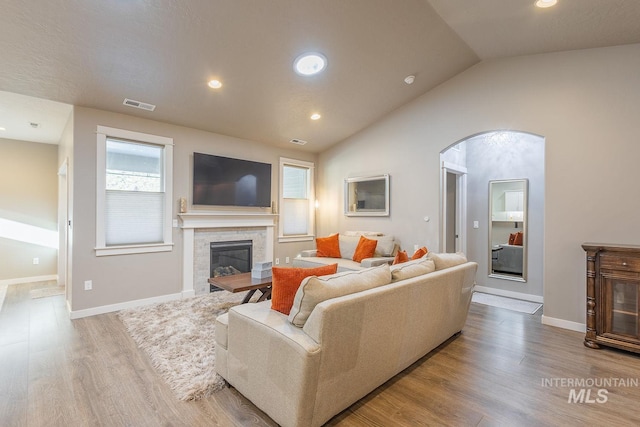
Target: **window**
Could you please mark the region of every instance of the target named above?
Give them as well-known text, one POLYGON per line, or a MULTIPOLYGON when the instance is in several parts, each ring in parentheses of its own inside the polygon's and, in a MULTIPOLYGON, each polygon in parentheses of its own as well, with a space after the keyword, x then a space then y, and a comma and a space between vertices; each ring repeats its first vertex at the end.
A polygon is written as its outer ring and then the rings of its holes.
POLYGON ((97 136, 97 201, 96 256, 167 251, 172 250, 172 231, 171 224, 172 202, 172 162, 173 140, 169 138, 105 127, 98 125, 97 136))
POLYGON ((315 221, 314 202, 314 185, 313 181, 314 171, 314 163, 290 159, 280 158, 280 217, 279 242, 311 240, 314 238, 315 221))

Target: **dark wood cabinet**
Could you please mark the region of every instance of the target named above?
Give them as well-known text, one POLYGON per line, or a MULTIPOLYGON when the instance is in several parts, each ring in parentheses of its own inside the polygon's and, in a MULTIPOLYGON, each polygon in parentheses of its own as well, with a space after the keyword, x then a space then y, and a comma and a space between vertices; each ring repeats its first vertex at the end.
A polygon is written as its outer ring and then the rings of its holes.
POLYGON ((586 283, 587 287, 587 329, 584 344, 591 348, 598 348, 602 345, 613 347, 640 353, 640 246, 586 243, 581 246, 586 251, 587 273, 586 283))

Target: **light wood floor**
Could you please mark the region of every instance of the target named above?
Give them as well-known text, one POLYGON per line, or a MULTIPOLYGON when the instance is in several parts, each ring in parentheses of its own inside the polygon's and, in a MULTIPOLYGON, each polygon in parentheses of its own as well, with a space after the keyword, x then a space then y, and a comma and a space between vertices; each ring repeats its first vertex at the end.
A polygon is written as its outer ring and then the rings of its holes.
MULTIPOLYGON (((527 315, 473 303, 463 332, 330 421, 330 426, 423 426, 440 425, 463 426, 561 426, 600 425, 607 426, 640 425, 640 387, 608 387, 606 403, 568 403, 570 387, 543 387, 543 379, 640 379, 640 356, 613 350, 593 350, 583 347, 583 334, 541 325, 541 314, 527 315)), ((228 388, 207 399, 194 402, 179 402, 154 371, 145 355, 137 349, 114 313, 69 321, 62 295, 32 300, 28 291, 44 284, 10 285, 0 315, 0 426, 272 426, 276 424, 232 388, 228 388)), ((596 399, 595 386, 591 398, 596 399)))

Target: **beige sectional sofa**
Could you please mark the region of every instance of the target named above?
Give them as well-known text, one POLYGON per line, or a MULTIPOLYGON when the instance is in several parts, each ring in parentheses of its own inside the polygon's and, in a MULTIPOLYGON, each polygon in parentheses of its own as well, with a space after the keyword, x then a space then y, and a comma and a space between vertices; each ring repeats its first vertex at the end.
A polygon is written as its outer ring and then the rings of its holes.
POLYGON ((358 270, 384 264, 391 264, 393 261, 398 249, 398 245, 393 236, 386 236, 379 233, 367 232, 346 232, 348 233, 338 235, 341 258, 323 257, 316 256, 318 250, 306 250, 301 252, 297 257, 293 259, 293 267, 300 267, 309 268, 336 263, 338 264, 338 272, 353 270, 358 270), (374 257, 364 259, 359 263, 352 260, 355 251, 361 234, 370 239, 374 239, 378 241, 374 257))
POLYGON ((306 278, 300 285, 289 317, 270 308, 270 301, 235 306, 216 320, 216 370, 231 385, 282 426, 319 426, 366 395, 461 330, 465 323, 474 286, 477 264, 457 255, 430 254, 429 257, 391 267, 387 264, 356 271, 348 271, 329 276, 306 278))

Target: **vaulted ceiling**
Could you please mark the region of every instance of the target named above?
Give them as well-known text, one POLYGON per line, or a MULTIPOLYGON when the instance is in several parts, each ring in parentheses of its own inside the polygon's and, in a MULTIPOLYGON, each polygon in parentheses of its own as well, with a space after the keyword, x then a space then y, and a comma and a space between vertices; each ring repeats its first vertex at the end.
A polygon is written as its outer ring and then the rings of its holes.
POLYGON ((636 43, 640 43, 640 0, 559 0, 556 6, 546 9, 535 8, 533 0, 206 0, 185 2, 171 0, 57 1, 4 0, 0 20, 0 116, 0 137, 33 140, 46 131, 55 131, 62 125, 46 118, 30 119, 27 107, 33 104, 32 114, 47 108, 64 110, 70 104, 123 113, 285 147, 319 152, 361 130, 392 111, 484 59, 636 43), (326 71, 310 78, 297 75, 291 68, 295 57, 306 51, 322 52, 328 59, 326 71), (122 105, 125 97, 157 106, 153 113, 122 105), (17 123, 23 126, 39 120, 41 129, 26 127, 17 138, 12 132, 17 123), (214 77, 224 83, 221 89, 211 90, 206 83, 214 77), (291 138, 309 142, 303 146, 291 146, 291 138), (414 84, 407 85, 403 78, 415 74, 414 84), (323 116, 314 122, 309 117, 315 111, 323 116), (16 94, 47 100, 53 104, 21 97, 16 94), (19 115, 21 101, 25 111, 19 115))

